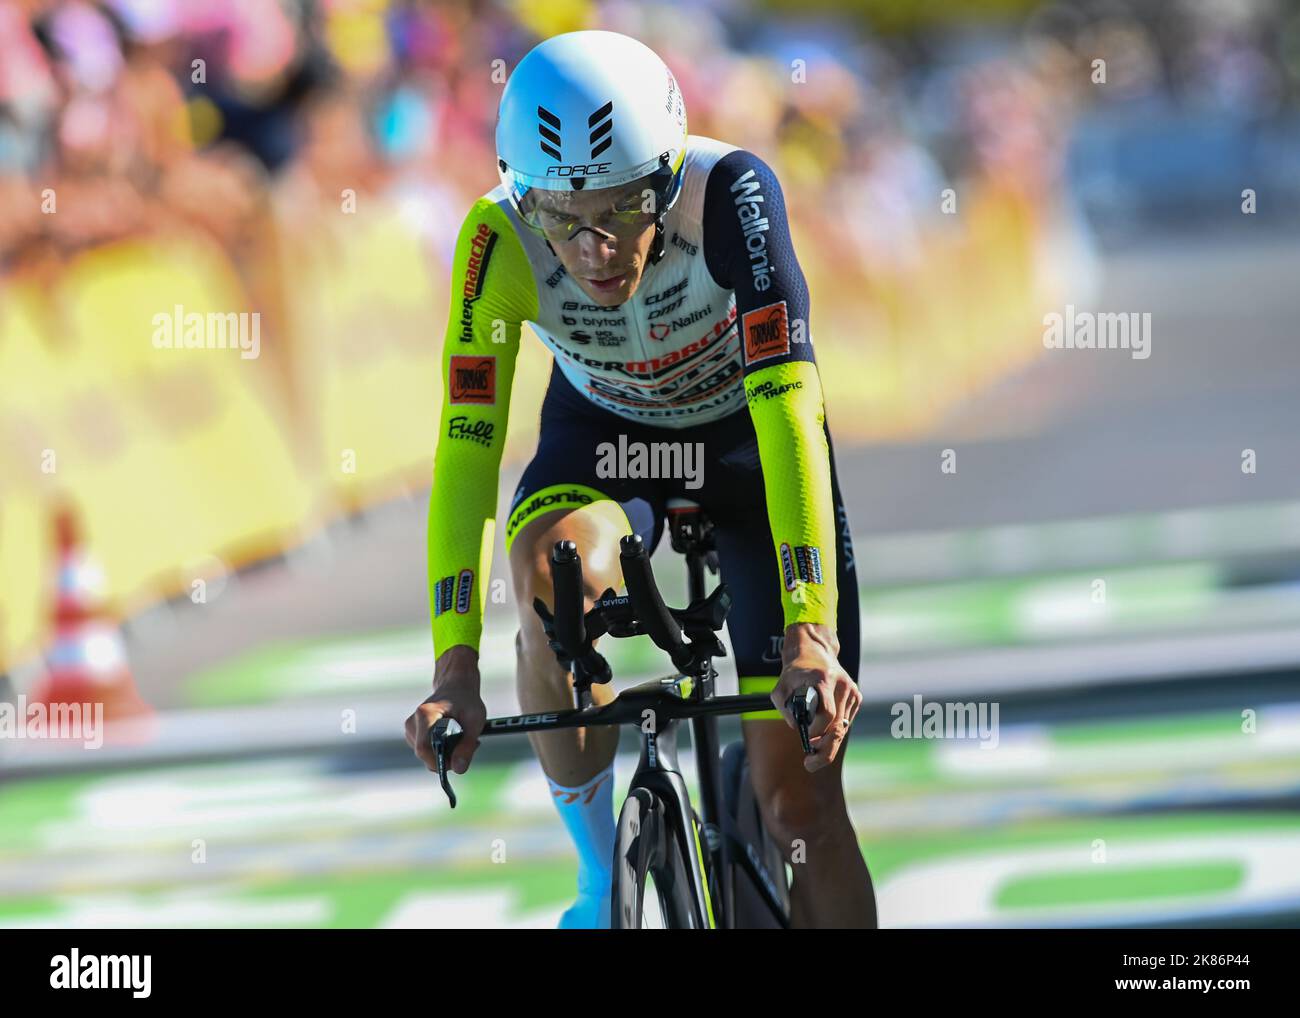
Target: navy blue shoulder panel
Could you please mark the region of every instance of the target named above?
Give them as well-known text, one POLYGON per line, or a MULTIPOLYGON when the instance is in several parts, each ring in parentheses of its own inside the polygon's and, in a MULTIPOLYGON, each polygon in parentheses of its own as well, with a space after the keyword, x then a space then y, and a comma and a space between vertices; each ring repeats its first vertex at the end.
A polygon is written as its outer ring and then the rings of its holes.
POLYGON ((740 148, 724 156, 712 168, 706 185, 702 216, 704 258, 717 285, 734 290, 745 351, 745 372, 792 360, 814 360, 809 323, 809 295, 807 285, 793 249, 782 190, 772 169, 754 154, 740 148))

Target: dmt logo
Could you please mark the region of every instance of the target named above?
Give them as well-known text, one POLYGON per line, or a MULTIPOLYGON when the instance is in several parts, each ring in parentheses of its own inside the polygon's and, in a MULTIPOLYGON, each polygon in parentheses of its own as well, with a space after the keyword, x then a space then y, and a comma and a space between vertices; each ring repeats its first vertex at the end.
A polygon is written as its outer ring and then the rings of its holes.
POLYGON ((790 346, 785 300, 746 313, 743 317, 742 329, 745 341, 745 359, 747 364, 788 354, 790 346))
POLYGON ((495 404, 495 356, 480 357, 452 355, 449 366, 450 402, 454 404, 495 404))

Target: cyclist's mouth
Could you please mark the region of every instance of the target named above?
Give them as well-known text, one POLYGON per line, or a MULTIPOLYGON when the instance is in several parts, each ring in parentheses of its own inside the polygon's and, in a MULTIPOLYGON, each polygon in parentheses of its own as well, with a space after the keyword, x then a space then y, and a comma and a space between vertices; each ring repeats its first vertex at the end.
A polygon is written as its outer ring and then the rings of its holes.
POLYGON ((594 289, 601 292, 612 292, 618 289, 627 278, 628 273, 624 273, 620 275, 601 280, 588 277, 587 282, 591 284, 594 289))

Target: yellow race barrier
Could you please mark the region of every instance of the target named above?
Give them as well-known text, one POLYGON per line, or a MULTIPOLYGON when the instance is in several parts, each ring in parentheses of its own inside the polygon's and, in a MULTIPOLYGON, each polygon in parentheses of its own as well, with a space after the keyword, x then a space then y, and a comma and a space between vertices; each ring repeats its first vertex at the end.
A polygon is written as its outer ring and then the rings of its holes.
POLYGON ((6 662, 27 657, 42 636, 40 593, 48 584, 48 512, 53 499, 69 500, 84 522, 87 551, 104 569, 106 598, 127 614, 164 595, 187 591, 216 558, 236 566, 297 542, 317 500, 284 440, 288 428, 276 408, 276 393, 258 359, 244 358, 238 349, 159 347, 161 321, 189 314, 208 324, 208 316, 247 312, 241 287, 218 250, 192 238, 176 237, 107 245, 78 256, 48 293, 19 285, 7 292, 0 328, 0 366, 8 389, 2 414, 7 458, 5 511, 19 535, 0 534, 0 557, 6 662))

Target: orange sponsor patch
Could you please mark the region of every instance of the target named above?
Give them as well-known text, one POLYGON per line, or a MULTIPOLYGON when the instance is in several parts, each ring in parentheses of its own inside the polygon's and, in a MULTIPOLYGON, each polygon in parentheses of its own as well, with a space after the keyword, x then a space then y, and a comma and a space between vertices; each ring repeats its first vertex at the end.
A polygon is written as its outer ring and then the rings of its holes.
POLYGON ((744 337, 745 360, 748 364, 789 353, 790 343, 785 300, 776 303, 745 313, 743 317, 742 329, 744 337))
POLYGON ((454 355, 450 358, 449 379, 451 404, 495 404, 495 356, 476 356, 454 355))

